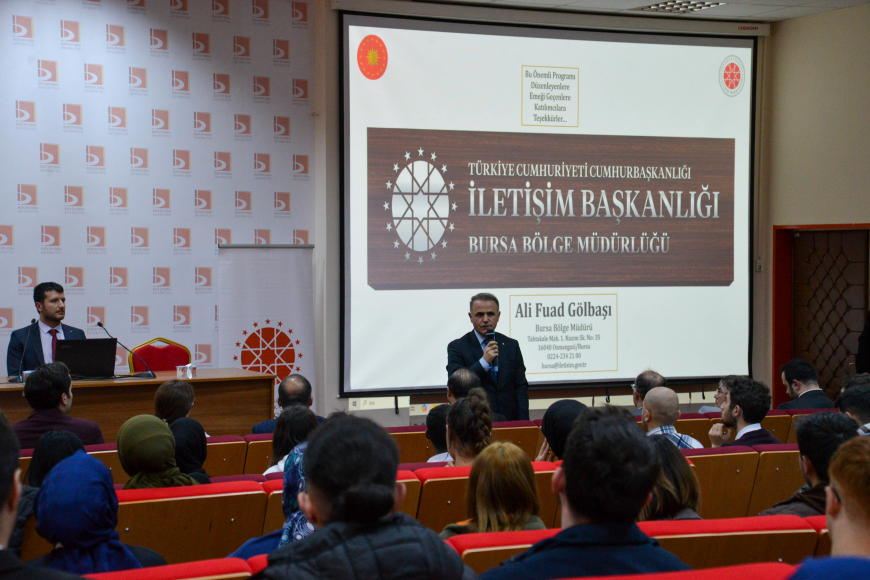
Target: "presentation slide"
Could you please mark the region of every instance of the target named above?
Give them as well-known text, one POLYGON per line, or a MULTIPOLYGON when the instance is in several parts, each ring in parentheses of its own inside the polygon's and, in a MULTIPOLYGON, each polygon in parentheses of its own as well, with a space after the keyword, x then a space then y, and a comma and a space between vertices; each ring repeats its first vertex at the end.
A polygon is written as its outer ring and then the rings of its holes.
POLYGON ((753 40, 539 29, 344 15, 344 242, 343 394, 424 390, 446 386, 447 343, 471 331, 468 300, 477 292, 491 292, 499 299, 501 315, 496 331, 519 341, 530 385, 583 385, 630 381, 643 370, 654 369, 669 378, 705 378, 748 373, 753 40))

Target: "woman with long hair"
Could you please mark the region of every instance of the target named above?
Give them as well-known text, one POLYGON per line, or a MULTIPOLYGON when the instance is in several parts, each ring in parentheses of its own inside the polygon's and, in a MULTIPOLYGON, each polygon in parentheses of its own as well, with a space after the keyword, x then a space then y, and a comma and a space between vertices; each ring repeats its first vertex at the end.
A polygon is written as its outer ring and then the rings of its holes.
POLYGON ((484 389, 476 388, 469 391, 468 395, 450 406, 447 417, 447 445, 450 456, 454 458, 453 466, 471 466, 475 459, 491 441, 492 431, 491 412, 484 389))

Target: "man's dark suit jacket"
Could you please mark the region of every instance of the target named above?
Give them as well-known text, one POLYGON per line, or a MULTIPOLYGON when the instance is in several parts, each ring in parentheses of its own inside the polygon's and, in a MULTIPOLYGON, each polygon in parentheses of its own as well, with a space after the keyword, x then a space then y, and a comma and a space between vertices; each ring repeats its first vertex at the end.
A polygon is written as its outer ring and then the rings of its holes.
POLYGON ((73 575, 53 569, 37 567, 32 567, 26 566, 21 562, 7 549, 2 549, 0 552, 0 580, 66 580, 79 579, 84 580, 82 577, 73 575))
POLYGON ((84 445, 101 444, 105 443, 101 430, 97 423, 68 416, 56 408, 44 410, 36 410, 26 419, 12 425, 13 430, 18 438, 21 449, 33 449, 40 437, 46 432, 64 430, 71 432, 79 437, 84 445))
POLYGON ((766 429, 763 428, 744 434, 741 438, 734 441, 723 444, 722 447, 735 446, 747 446, 749 447, 759 445, 780 445, 782 442, 766 429))
POLYGON ((521 351, 517 341, 499 333, 495 333, 499 348, 497 386, 493 381, 491 375, 480 365, 480 359, 483 355, 483 349, 475 333, 471 331, 462 337, 451 342, 447 347, 448 359, 447 370, 448 376, 460 368, 468 368, 478 375, 487 394, 490 406, 493 412, 502 414, 508 421, 529 419, 528 383, 525 376, 525 368, 521 351))
MULTIPOLYGON (((7 353, 7 376, 17 375, 22 357, 22 352, 24 362, 23 371, 33 370, 45 363, 38 322, 16 330, 11 335, 7 353), (28 347, 24 353, 25 342, 28 347), (30 333, 29 342, 27 338, 29 332, 30 333)), ((74 340, 86 338, 85 333, 81 330, 61 323, 64 339, 74 340)))
MULTIPOLYGON (((252 430, 252 434, 269 434, 274 433, 275 427, 278 419, 272 419, 265 421, 261 422, 253 426, 252 430)), ((322 422, 326 420, 324 417, 317 416, 318 421, 322 422)))
POLYGON ((799 409, 818 409, 835 408, 834 404, 826 395, 822 389, 805 392, 802 396, 785 403, 780 404, 776 410, 799 409))

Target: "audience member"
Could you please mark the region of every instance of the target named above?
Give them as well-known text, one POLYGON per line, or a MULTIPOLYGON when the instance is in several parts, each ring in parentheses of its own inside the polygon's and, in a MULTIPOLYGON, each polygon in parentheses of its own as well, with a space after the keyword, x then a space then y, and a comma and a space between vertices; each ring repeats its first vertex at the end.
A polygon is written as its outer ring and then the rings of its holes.
MULTIPOLYGON (((481 381, 478 375, 468 368, 460 368, 451 373, 448 378, 447 395, 448 402, 452 404, 458 400, 466 397, 471 390, 477 388, 481 388, 481 381)), ((501 422, 506 421, 504 415, 490 411, 492 422, 501 422)))
POLYGON ((185 381, 179 380, 170 380, 160 385, 155 394, 154 403, 154 414, 157 418, 161 419, 170 425, 180 418, 187 417, 190 413, 195 401, 194 391, 191 385, 185 381))
POLYGON ((181 417, 168 425, 175 439, 175 460, 178 467, 181 472, 188 475, 200 484, 208 484, 212 482, 203 467, 207 457, 207 438, 203 427, 197 420, 187 417, 181 417))
POLYGON ((855 358, 855 365, 857 374, 865 374, 870 373, 870 311, 866 314, 865 324, 862 332, 858 338, 858 346, 855 358))
POLYGON ((479 453, 491 442, 492 425, 489 406, 485 391, 481 388, 471 390, 466 396, 450 406, 447 418, 446 434, 448 451, 453 458, 454 466, 471 466, 479 453))
MULTIPOLYGON (((7 546, 16 521, 17 507, 21 491, 19 480, 20 470, 18 466, 19 460, 19 448, 17 439, 4 417, 0 422, 0 546, 7 546)), ((25 566, 10 549, 0 549, 0 580, 66 580, 80 577, 49 569, 25 566)))
POLYGON ((485 448, 475 460, 470 473, 466 495, 466 500, 468 520, 446 526, 439 536, 444 539, 460 534, 524 530, 544 530, 547 525, 537 516, 540 508, 533 467, 525 452, 512 443, 494 442, 485 448))
POLYGON ((832 544, 831 557, 806 561, 791 578, 795 580, 862 580, 870 577, 870 438, 856 437, 843 444, 833 457, 829 469, 830 484, 826 487, 826 506, 827 524, 832 544))
POLYGON ((703 448, 703 444, 690 436, 678 433, 673 425, 679 418, 681 414, 679 410, 679 399, 677 393, 666 387, 656 387, 649 391, 643 401, 642 424, 648 436, 663 435, 680 449, 696 449, 703 448))
POLYGON ((264 475, 272 473, 283 473, 285 469, 285 462, 289 454, 296 446, 305 441, 319 424, 316 416, 308 407, 292 405, 285 408, 277 420, 272 441, 272 453, 270 467, 265 471, 264 475))
POLYGON ((548 461, 557 460, 563 457, 566 443, 574 421, 578 415, 586 409, 586 405, 578 401, 568 399, 558 401, 549 406, 542 419, 541 430, 545 439, 535 461, 548 461))
MULTIPOLYGON (((282 410, 286 409, 291 406, 301 406, 309 408, 313 405, 312 387, 309 381, 301 374, 291 374, 282 380, 278 388, 278 404, 282 410)), ((252 434, 266 434, 274 432, 277 424, 277 418, 257 423, 252 429, 252 434)), ((325 420, 323 417, 316 416, 317 420, 321 422, 325 420)))
POLYGON ((721 413, 721 406, 724 401, 726 392, 730 388, 730 384, 735 380, 739 378, 737 375, 728 375, 720 380, 714 393, 714 398, 715 406, 704 405, 699 408, 699 413, 721 413))
POLYGON ((808 415, 797 420, 796 428, 799 451, 800 468, 808 487, 797 491, 789 498, 776 504, 772 508, 762 511, 760 515, 796 515, 802 517, 821 515, 825 513, 826 490, 829 480, 829 464, 833 455, 842 444, 857 435, 857 423, 845 415, 833 412, 823 412, 808 415))
POLYGON ((700 485, 694 470, 685 457, 669 438, 661 435, 656 435, 649 438, 656 449, 662 468, 653 488, 651 499, 641 510, 639 521, 663 520, 684 520, 701 519, 697 512, 700 506, 700 485))
POLYGON ((646 395, 651 389, 658 387, 667 387, 667 380, 662 375, 652 370, 641 372, 636 378, 632 386, 634 404, 636 408, 633 414, 637 417, 641 416, 643 409, 643 402, 646 395))
POLYGON ((175 439, 169 427, 163 420, 151 415, 138 415, 125 422, 118 432, 117 441, 119 460, 126 473, 131 476, 123 489, 157 488, 196 485, 197 481, 180 471, 175 462, 175 439))
POLYGON ((799 359, 794 359, 781 366, 781 376, 782 382, 792 400, 781 404, 777 408, 778 410, 797 409, 811 409, 834 408, 834 404, 819 386, 817 373, 813 365, 806 361, 799 359))
POLYGON ((728 446, 749 446, 769 444, 780 444, 779 440, 771 433, 762 427, 760 423, 765 417, 771 406, 771 395, 767 386, 748 377, 739 377, 732 382, 726 394, 722 407, 722 422, 713 426, 709 432, 710 437, 713 448, 728 446), (728 442, 734 430, 737 434, 734 441, 728 442))
POLYGON ((436 452, 436 454, 427 460, 431 463, 436 462, 449 462, 454 460, 447 450, 446 430, 447 416, 450 408, 450 404, 442 404, 434 407, 428 412, 426 420, 426 437, 432 444, 436 452))
POLYGON ((657 541, 646 536, 635 523, 643 507, 648 501, 661 468, 656 451, 651 441, 637 428, 635 420, 628 411, 609 406, 589 409, 577 418, 568 439, 563 463, 553 475, 552 490, 560 499, 562 511, 562 531, 554 537, 537 543, 524 553, 481 575, 482 580, 522 579, 535 580, 671 571, 689 569, 677 557, 660 548, 657 541))
POLYGON ((118 502, 109 469, 97 459, 80 450, 57 464, 46 477, 35 501, 36 532, 55 547, 50 553, 36 560, 33 564, 80 574, 89 574, 163 565, 167 562, 151 549, 123 545, 115 528, 118 522, 118 502))
POLYGON ((840 381, 841 389, 840 394, 853 387, 857 386, 870 384, 870 374, 862 374, 850 375, 840 381))
POLYGON ((266 579, 357 580, 413 578, 419 580, 453 580, 474 578, 473 572, 463 565, 458 554, 435 534, 408 516, 397 511, 405 496, 405 485, 397 482, 398 448, 390 435, 370 420, 348 416, 329 419, 314 432, 305 452, 304 461, 308 492, 298 494, 299 505, 309 521, 319 530, 302 542, 294 542, 271 553, 268 559, 268 567, 256 577, 266 579))
POLYGON ((66 430, 75 434, 81 439, 84 445, 100 444, 105 442, 101 431, 97 423, 72 417, 68 415, 73 403, 72 383, 68 367, 63 362, 53 362, 39 367, 27 377, 24 388, 24 395, 34 412, 28 418, 13 425, 12 428, 18 438, 20 446, 27 449, 33 448, 41 436, 48 431, 66 430))
MULTIPOLYGON (((867 384, 859 384, 846 389, 837 399, 837 406, 840 411, 854 420, 860 425, 858 431, 860 435, 870 435, 870 381, 869 379, 867 384)), ((858 375, 865 376, 870 379, 870 375, 858 375)))
POLYGON ((8 544, 8 548, 19 557, 26 523, 33 512, 33 504, 45 477, 56 464, 70 456, 79 450, 85 450, 81 440, 74 434, 67 431, 49 431, 42 435, 34 448, 30 464, 26 473, 17 512, 17 516, 14 530, 8 544))
POLYGON ((247 560, 257 555, 268 554, 280 547, 305 538, 313 533, 315 529, 299 508, 297 496, 303 492, 307 492, 303 457, 308 445, 306 441, 296 446, 290 453, 285 463, 282 496, 282 508, 285 519, 284 525, 275 531, 260 537, 247 541, 237 550, 228 556, 247 560))

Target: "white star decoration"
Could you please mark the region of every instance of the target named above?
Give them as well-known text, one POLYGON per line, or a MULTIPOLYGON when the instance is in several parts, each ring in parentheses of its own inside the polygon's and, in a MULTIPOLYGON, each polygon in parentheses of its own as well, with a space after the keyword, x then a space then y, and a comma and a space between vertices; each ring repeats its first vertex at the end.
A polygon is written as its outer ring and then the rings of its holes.
POLYGON ((447 245, 447 241, 446 240, 441 242, 442 246, 442 247, 446 249, 447 245))
POLYGON ((391 231, 392 230, 392 226, 393 225, 389 224, 388 223, 386 227, 387 231, 391 231))
POLYGON ((398 249, 399 245, 399 241, 397 240, 395 241, 394 242, 394 248, 398 249))
POLYGON ((436 253, 432 252, 431 255, 432 258, 430 258, 434 261, 436 258, 436 253))
POLYGON ((423 156, 423 149, 421 148, 417 150, 419 151, 418 152, 420 156, 423 156))
MULTIPOLYGON (((384 209, 385 211, 389 209, 389 204, 390 203, 386 202, 384 204, 384 209)), ((454 208, 455 210, 455 207, 454 208)))
POLYGON ((453 203, 451 208, 453 211, 457 211, 457 207, 458 207, 456 203, 453 203))
POLYGON ((410 259, 410 253, 408 252, 406 252, 405 257, 406 261, 410 259))
POLYGON ((442 165, 442 170, 443 172, 447 172, 447 168, 446 165, 442 165))
POLYGON ((391 181, 388 180, 386 183, 387 190, 392 188, 392 184, 391 181))
POLYGON ((431 155, 431 159, 434 160, 437 158, 436 154, 433 152, 431 155))
POLYGON ((449 224, 449 228, 451 232, 454 231, 454 225, 455 224, 451 223, 449 224))
POLYGON ((454 188, 454 183, 452 182, 450 182, 449 185, 450 190, 452 191, 454 188))
POLYGON ((398 164, 394 164, 394 172, 398 172, 399 171, 399 167, 398 164))
POLYGON ((408 152, 406 152, 404 157, 406 161, 410 159, 410 153, 408 152))
POLYGON ((423 258, 421 257, 418 258, 418 263, 421 264, 423 263, 423 258))

